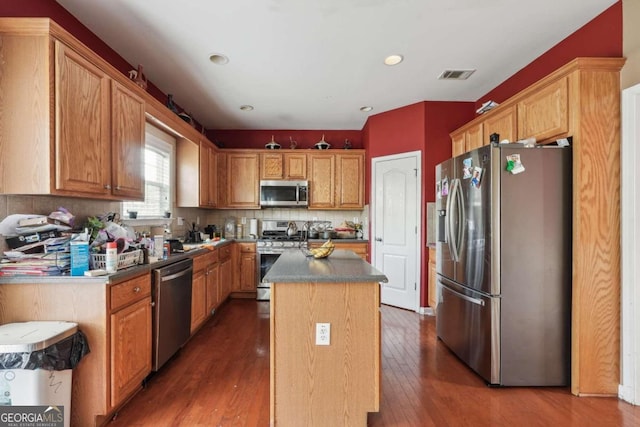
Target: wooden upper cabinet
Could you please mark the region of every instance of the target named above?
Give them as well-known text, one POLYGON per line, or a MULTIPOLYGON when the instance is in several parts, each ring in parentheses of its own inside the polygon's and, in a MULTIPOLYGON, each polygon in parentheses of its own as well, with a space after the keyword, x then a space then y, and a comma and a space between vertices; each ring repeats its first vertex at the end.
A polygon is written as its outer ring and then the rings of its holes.
POLYGON ((518 126, 518 139, 523 139, 531 137, 535 137, 538 142, 560 137, 567 136, 569 129, 568 92, 568 78, 564 77, 539 90, 518 102, 517 106, 518 126))
POLYGON ((495 133, 499 135, 499 141, 506 140, 514 143, 517 139, 517 131, 516 110, 514 106, 511 106, 503 110, 498 111, 494 114, 489 114, 483 122, 483 134, 484 146, 490 143, 490 135, 495 133))
POLYGON ((261 179, 266 180, 279 180, 284 178, 284 155, 281 153, 263 153, 260 155, 261 167, 261 179))
POLYGON ((364 206, 364 154, 336 154, 336 208, 345 209, 362 209, 364 206))
POLYGON ((285 179, 300 180, 307 180, 307 158, 306 154, 302 153, 285 153, 284 158, 284 163, 285 169, 284 177, 285 179))
POLYGON ((105 72, 59 41, 55 41, 55 115, 56 119, 55 140, 55 189, 66 192, 108 196, 111 191, 111 161, 109 119, 110 121, 109 78, 105 72))
POLYGON ((145 105, 142 99, 119 83, 112 81, 112 164, 113 178, 112 190, 114 195, 130 199, 144 199, 144 178, 143 174, 145 133, 145 105))
POLYGON ((4 113, 0 115, 0 154, 2 160, 0 190, 1 194, 45 194, 115 200, 132 199, 141 200, 144 196, 142 150, 144 143, 145 106, 138 88, 124 76, 48 19, 34 18, 0 18, 0 55, 3 59, 0 98, 4 113), (24 160, 25 153, 30 154, 28 161, 24 160))
POLYGON ((228 189, 227 182, 228 178, 227 173, 227 155, 224 151, 220 151, 217 153, 217 157, 218 189, 218 194, 217 205, 219 208, 223 208, 227 206, 227 201, 228 197, 227 193, 228 189))
POLYGON ((465 151, 473 150, 489 143, 487 139, 486 143, 483 139, 483 123, 478 123, 472 127, 467 130, 465 134, 465 151))
POLYGON ((465 132, 461 132, 454 135, 454 134, 451 135, 452 141, 452 158, 462 154, 466 151, 465 146, 465 132))
POLYGON ((279 153, 263 153, 260 155, 261 163, 261 179, 266 180, 279 180, 283 179, 300 180, 307 180, 307 157, 305 153, 277 152, 279 153))
POLYGON ((330 153, 315 153, 308 155, 309 170, 308 174, 309 178, 309 209, 331 209, 335 207, 335 181, 336 159, 335 155, 330 153))
POLYGON ((451 133, 452 143, 452 157, 459 155, 479 147, 483 145, 483 123, 479 123, 471 127, 465 129, 456 133, 451 133))
POLYGON ((233 208, 256 209, 260 209, 259 192, 259 154, 251 152, 247 153, 235 152, 227 153, 227 200, 226 207, 233 208))
POLYGON ((201 141, 199 145, 199 171, 200 175, 199 184, 199 202, 201 207, 216 207, 218 202, 218 170, 217 153, 212 144, 206 141, 201 141))
POLYGON ((218 183, 218 159, 219 155, 212 144, 205 140, 198 143, 183 138, 178 140, 176 155, 177 159, 176 164, 177 206, 182 207, 195 207, 210 208, 218 206, 219 198, 218 183))

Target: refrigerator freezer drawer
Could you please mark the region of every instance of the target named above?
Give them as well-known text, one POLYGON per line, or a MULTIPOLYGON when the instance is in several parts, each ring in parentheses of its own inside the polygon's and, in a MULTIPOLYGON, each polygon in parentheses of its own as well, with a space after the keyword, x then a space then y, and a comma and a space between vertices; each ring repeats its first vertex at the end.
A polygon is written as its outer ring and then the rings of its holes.
POLYGON ((499 337, 499 323, 500 299, 496 297, 490 297, 452 283, 439 276, 437 282, 438 288, 437 292, 438 296, 436 325, 438 337, 461 359, 489 383, 500 384, 499 337))

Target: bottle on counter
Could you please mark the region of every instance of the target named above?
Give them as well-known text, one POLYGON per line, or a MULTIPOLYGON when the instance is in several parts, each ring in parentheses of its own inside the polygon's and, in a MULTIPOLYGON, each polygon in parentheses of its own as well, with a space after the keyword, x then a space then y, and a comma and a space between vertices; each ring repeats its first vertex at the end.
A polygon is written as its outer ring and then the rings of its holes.
POLYGON ((116 242, 107 242, 106 247, 105 268, 108 273, 115 273, 117 270, 117 257, 118 259, 117 250, 117 246, 116 242))
POLYGON ((166 260, 169 258, 170 248, 170 243, 167 241, 165 241, 163 245, 163 259, 166 260))

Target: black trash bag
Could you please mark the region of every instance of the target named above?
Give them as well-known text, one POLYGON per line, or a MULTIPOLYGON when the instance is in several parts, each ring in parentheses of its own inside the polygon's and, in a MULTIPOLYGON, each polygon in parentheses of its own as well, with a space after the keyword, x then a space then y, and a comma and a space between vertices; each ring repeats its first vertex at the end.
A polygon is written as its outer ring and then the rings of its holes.
POLYGON ((32 370, 39 369, 60 371, 75 368, 83 357, 88 354, 90 350, 86 337, 83 332, 77 331, 73 335, 55 343, 44 349, 30 352, 0 353, 0 370, 15 369, 21 369, 32 370))

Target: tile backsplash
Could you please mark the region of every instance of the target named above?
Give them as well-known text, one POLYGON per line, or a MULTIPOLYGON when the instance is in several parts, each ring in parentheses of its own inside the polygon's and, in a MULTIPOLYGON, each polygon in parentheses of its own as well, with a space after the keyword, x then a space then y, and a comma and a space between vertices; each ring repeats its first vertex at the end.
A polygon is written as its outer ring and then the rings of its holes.
MULTIPOLYGON (((198 223, 201 231, 207 224, 214 224, 222 231, 226 217, 234 217, 239 224, 242 218, 246 218, 247 224, 243 229, 244 235, 248 237, 248 223, 250 218, 256 218, 260 221, 266 219, 274 219, 304 221, 316 219, 323 221, 331 221, 334 226, 338 226, 342 221, 353 221, 355 217, 363 224, 364 238, 368 238, 368 228, 369 210, 367 205, 364 210, 342 211, 322 211, 302 209, 277 209, 247 210, 215 210, 192 208, 173 208, 171 224, 168 230, 170 235, 177 238, 184 238, 192 223, 198 223), (184 218, 183 224, 179 226, 177 218, 184 218)), ((115 201, 87 200, 89 199, 52 196, 32 196, 0 195, 0 220, 12 214, 34 214, 47 215, 61 207, 66 208, 76 216, 76 226, 82 226, 85 222, 87 217, 99 215, 110 212, 121 212, 121 202, 115 201)), ((0 252, 7 250, 4 237, 0 241, 0 252)), ((150 226, 135 226, 136 231, 149 231, 150 226)))

